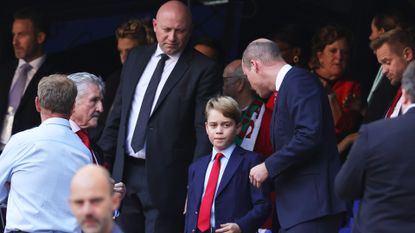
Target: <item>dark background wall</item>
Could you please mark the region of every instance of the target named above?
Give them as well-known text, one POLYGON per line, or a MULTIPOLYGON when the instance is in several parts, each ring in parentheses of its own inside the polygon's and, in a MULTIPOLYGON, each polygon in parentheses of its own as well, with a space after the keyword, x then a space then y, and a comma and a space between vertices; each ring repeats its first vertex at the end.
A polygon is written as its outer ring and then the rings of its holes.
MULTIPOLYGON (((202 36, 208 36, 218 40, 223 48, 225 63, 240 56, 245 46, 254 39, 268 36, 284 24, 295 23, 304 25, 310 36, 317 28, 330 23, 339 23, 349 28, 353 34, 351 69, 352 78, 360 80, 364 87, 368 86, 375 74, 377 67, 376 60, 368 46, 368 37, 370 33, 370 20, 377 10, 387 8, 398 8, 405 12, 414 12, 414 0, 391 1, 387 0, 378 1, 374 0, 232 0, 225 4, 213 5, 204 5, 201 0, 189 0, 185 3, 191 6, 194 22, 194 28, 193 39, 202 36)), ((13 58, 13 53, 11 45, 11 33, 12 15, 15 10, 25 6, 37 6, 42 7, 51 20, 52 24, 47 46, 48 53, 57 53, 76 70, 82 70, 96 73, 104 77, 120 66, 115 44, 114 29, 121 23, 133 17, 152 19, 159 6, 166 1, 154 0, 73 0, 69 1, 57 0, 53 1, 41 0, 34 1, 23 0, 1 2, 0 15, 0 63, 13 58)))

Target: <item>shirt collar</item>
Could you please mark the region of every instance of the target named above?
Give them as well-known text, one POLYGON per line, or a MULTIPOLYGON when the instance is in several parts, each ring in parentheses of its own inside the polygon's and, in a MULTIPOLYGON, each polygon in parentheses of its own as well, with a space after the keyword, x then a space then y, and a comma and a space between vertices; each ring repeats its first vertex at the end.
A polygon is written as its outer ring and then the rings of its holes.
POLYGON ((223 154, 225 158, 229 160, 230 157, 236 146, 234 143, 232 144, 225 149, 221 151, 217 151, 214 147, 212 151, 211 160, 214 160, 217 153, 219 153, 219 152, 223 154))
MULTIPOLYGON (((182 52, 182 51, 175 54, 171 55, 167 55, 169 56, 169 60, 171 61, 175 61, 178 60, 182 52)), ((160 55, 164 53, 161 49, 158 43, 157 46, 154 56, 157 57, 161 56, 160 55)))
POLYGON ((279 71, 277 75, 276 82, 276 89, 278 92, 283 81, 285 76, 292 67, 291 65, 287 64, 285 64, 279 71))
MULTIPOLYGON (((37 71, 43 63, 45 61, 46 57, 46 55, 43 55, 35 59, 28 63, 33 67, 31 68, 36 71, 37 71)), ((18 66, 19 67, 20 67, 27 62, 22 59, 19 59, 18 66)))
POLYGON ((81 130, 81 129, 73 120, 69 119, 69 121, 72 131, 76 133, 77 132, 81 130))
POLYGON ((404 113, 402 114, 404 114, 410 110, 410 109, 415 107, 415 103, 410 104, 407 108, 406 108, 404 113))
POLYGON ((57 117, 52 117, 50 118, 49 118, 45 120, 41 123, 41 127, 42 125, 53 124, 60 124, 68 127, 69 128, 70 128, 70 124, 68 120, 68 119, 57 117))

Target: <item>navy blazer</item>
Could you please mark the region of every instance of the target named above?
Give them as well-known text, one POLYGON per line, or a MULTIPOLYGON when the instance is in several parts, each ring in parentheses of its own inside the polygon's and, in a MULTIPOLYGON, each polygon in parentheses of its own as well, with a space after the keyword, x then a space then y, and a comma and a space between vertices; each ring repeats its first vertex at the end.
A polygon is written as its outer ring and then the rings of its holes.
POLYGON ((326 93, 317 77, 308 71, 300 68, 293 67, 286 75, 280 87, 277 98, 271 123, 271 136, 274 152, 265 162, 270 177, 274 182, 275 190, 277 194, 276 205, 279 222, 283 228, 288 228, 302 222, 328 215, 339 213, 345 210, 345 204, 334 195, 334 179, 340 167, 340 161, 337 149, 335 133, 331 111, 326 93))
MULTIPOLYGON (((164 85, 147 125, 146 146, 146 169, 149 191, 155 206, 164 214, 181 215, 185 201, 187 176, 188 167, 193 160, 194 156, 199 157, 210 151, 211 145, 206 134, 204 122, 204 111, 207 100, 219 92, 222 85, 222 79, 217 66, 214 62, 193 49, 189 47, 184 50, 164 85)), ((140 78, 156 48, 156 44, 147 46, 140 46, 130 51, 127 61, 123 66, 120 85, 117 92, 111 113, 108 118, 102 135, 98 143, 105 153, 115 154, 112 176, 116 182, 124 180, 125 149, 124 147, 128 130, 128 124, 133 97, 140 78)))
POLYGON ((390 233, 396 232, 403 233, 415 232, 415 187, 414 183, 415 177, 415 108, 411 108, 407 113, 396 118, 376 121, 361 127, 358 140, 354 144, 346 161, 336 178, 336 191, 340 197, 350 200, 361 199, 359 209, 353 225, 352 233, 390 233))
MULTIPOLYGON (((269 215, 271 210, 271 203, 267 184, 262 185, 261 188, 257 188, 250 184, 249 177, 250 169, 261 162, 260 156, 254 152, 248 151, 236 146, 231 156, 225 169, 217 191, 216 197, 214 201, 215 205, 215 217, 216 229, 220 227, 220 224, 229 223, 237 223, 243 233, 253 233, 260 227, 269 215)), ((203 192, 205 176, 207 168, 211 159, 211 153, 207 156, 203 157, 192 164, 189 169, 188 188, 188 199, 186 212, 185 233, 191 233, 197 227, 198 213, 200 206, 203 192)))

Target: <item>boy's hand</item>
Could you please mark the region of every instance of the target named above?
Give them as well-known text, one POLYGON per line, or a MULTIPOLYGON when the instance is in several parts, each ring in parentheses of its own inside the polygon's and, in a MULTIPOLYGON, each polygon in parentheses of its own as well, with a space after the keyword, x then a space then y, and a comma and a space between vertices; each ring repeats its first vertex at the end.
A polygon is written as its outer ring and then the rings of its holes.
POLYGON ((249 177, 251 184, 258 188, 260 187, 262 183, 266 180, 269 174, 264 162, 254 167, 250 170, 250 174, 249 177))
POLYGON ((218 229, 214 232, 219 233, 241 233, 240 227, 235 223, 228 223, 224 224, 221 224, 220 227, 222 227, 218 229))

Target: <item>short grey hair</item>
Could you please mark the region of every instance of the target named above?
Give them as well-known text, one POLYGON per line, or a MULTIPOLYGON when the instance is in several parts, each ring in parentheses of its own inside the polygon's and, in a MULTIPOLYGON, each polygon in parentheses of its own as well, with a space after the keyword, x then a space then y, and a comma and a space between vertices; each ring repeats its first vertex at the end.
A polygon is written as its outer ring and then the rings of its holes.
POLYGON ((409 63, 405 70, 403 74, 402 83, 402 88, 409 94, 411 102, 414 103, 415 101, 415 61, 413 61, 409 63))
POLYGON ((37 95, 39 103, 41 107, 50 111, 53 113, 57 113, 64 114, 70 116, 77 94, 77 88, 74 82, 68 79, 66 75, 58 74, 54 74, 42 78, 38 85, 37 95))
POLYGON ((250 68, 250 61, 254 59, 259 60, 263 63, 266 64, 270 63, 270 62, 278 60, 282 60, 281 54, 280 50, 275 42, 265 39, 260 39, 252 42, 248 45, 243 54, 242 61, 242 62, 246 67, 250 68))
POLYGON ((86 88, 88 84, 95 84, 99 89, 101 96, 103 96, 105 91, 105 86, 104 82, 101 77, 95 75, 87 72, 77 72, 79 73, 75 73, 68 75, 68 78, 74 82, 76 86, 78 91, 78 95, 76 99, 77 100, 85 94, 86 94, 86 88))

